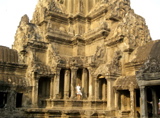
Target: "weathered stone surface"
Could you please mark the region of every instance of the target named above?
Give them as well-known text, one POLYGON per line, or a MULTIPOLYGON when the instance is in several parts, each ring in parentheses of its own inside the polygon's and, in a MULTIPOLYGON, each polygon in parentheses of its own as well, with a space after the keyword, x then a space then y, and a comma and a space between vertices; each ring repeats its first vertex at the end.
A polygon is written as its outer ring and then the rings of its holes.
MULTIPOLYGON (((22 76, 25 78, 27 85, 23 88, 27 88, 20 92, 20 95, 14 88, 15 93, 22 102, 21 103, 16 101, 17 106, 20 107, 20 114, 24 114, 25 117, 45 118, 46 117, 61 117, 63 118, 72 117, 135 117, 139 115, 140 109, 144 108, 145 104, 142 106, 138 105, 140 98, 138 85, 141 86, 139 81, 143 80, 143 72, 153 73, 154 72, 159 72, 159 62, 152 59, 149 61, 145 62, 153 51, 153 46, 156 51, 155 55, 156 55, 158 47, 154 41, 152 41, 144 19, 140 16, 135 14, 133 9, 130 8, 130 0, 39 0, 34 13, 31 21, 26 14, 22 17, 15 36, 15 40, 12 48, 18 51, 18 59, 13 62, 18 63, 13 74, 22 76), (80 100, 77 100, 76 92, 75 88, 79 84, 81 87, 82 95, 80 100), (146 65, 145 69, 140 69, 144 63, 146 65), (21 66, 18 65, 23 65, 22 71, 18 70, 21 66), (140 70, 140 72, 135 73, 140 70)), ((3 90, 1 93, 4 99, 6 94, 3 90)), ((146 116, 146 111, 141 113, 142 116, 146 116)), ((23 84, 18 79, 15 83, 23 84)), ((8 53, 2 51, 0 46, 0 50, 6 55, 8 53)), ((0 59, 4 60, 3 56, 0 55, 0 59)), ((10 111, 14 112, 14 108, 10 111)))

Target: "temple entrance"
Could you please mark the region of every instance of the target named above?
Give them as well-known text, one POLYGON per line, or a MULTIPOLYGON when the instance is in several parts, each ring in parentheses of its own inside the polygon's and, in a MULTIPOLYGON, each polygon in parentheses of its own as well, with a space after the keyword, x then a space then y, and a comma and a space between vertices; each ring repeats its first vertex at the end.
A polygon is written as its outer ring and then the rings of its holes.
POLYGON ((16 106, 17 108, 22 107, 22 102, 23 94, 21 93, 17 93, 16 100, 16 106))
POLYGON ((148 117, 158 117, 160 114, 160 96, 159 89, 160 91, 160 86, 148 86, 147 88, 146 86, 147 100, 147 109, 148 117))
POLYGON ((151 117, 153 116, 153 102, 152 95, 152 91, 148 86, 147 91, 147 104, 148 116, 151 117))
POLYGON ((98 79, 99 92, 98 90, 99 94, 99 96, 98 96, 100 100, 106 100, 107 98, 107 80, 103 77, 105 76, 99 76, 98 79))
POLYGON ((137 117, 140 117, 140 90, 138 88, 136 91, 136 109, 137 117))
POLYGON ((40 107, 41 105, 42 107, 43 103, 42 101, 46 99, 50 98, 50 87, 51 79, 47 77, 41 77, 38 82, 38 101, 40 107))
POLYGON ((5 92, 0 92, 0 108, 4 108, 4 107, 7 102, 7 93, 5 92))
POLYGON ((59 95, 60 99, 63 99, 64 97, 64 81, 65 69, 61 69, 60 74, 60 78, 59 91, 59 95))
POLYGON ((83 99, 87 99, 89 95, 89 73, 88 69, 84 68, 81 69, 80 67, 77 71, 76 86, 79 85, 81 87, 82 97, 83 99))
POLYGON ((76 84, 77 86, 79 84, 82 88, 82 71, 83 73, 82 69, 78 69, 77 71, 77 75, 76 84))

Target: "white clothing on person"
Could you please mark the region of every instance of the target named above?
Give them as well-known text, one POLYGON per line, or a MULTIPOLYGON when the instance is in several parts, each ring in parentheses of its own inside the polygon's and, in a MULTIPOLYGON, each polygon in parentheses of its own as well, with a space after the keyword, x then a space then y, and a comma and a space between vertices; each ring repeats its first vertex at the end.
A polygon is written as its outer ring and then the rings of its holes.
POLYGON ((76 87, 77 93, 77 95, 82 95, 82 93, 80 89, 82 88, 78 85, 76 87))

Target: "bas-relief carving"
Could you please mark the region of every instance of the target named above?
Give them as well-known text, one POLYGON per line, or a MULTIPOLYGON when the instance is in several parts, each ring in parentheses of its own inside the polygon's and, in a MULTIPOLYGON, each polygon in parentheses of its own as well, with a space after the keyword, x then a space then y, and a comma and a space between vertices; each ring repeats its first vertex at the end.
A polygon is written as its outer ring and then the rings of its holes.
POLYGON ((160 63, 156 60, 158 59, 150 58, 152 59, 148 59, 145 63, 143 69, 142 67, 143 73, 153 73, 160 72, 160 63))
MULTIPOLYGON (((94 61, 96 61, 101 60, 99 61, 103 60, 103 58, 105 54, 105 46, 103 45, 101 46, 97 46, 97 47, 94 57, 94 61)), ((101 63, 102 63, 102 62, 101 61, 101 63)))
POLYGON ((120 61, 122 57, 122 52, 119 50, 115 52, 113 58, 113 59, 110 65, 110 72, 113 73, 119 73, 120 70, 121 72, 121 61, 120 61))

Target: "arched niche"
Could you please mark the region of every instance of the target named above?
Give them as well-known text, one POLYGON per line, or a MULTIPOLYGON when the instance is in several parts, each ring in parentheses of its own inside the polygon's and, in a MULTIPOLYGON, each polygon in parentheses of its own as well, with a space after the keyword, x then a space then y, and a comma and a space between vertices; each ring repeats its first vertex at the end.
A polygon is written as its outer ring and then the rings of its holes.
POLYGON ((107 81, 105 77, 106 76, 100 75, 97 77, 98 81, 98 87, 97 85, 98 89, 98 98, 101 100, 106 100, 107 98, 107 81))

